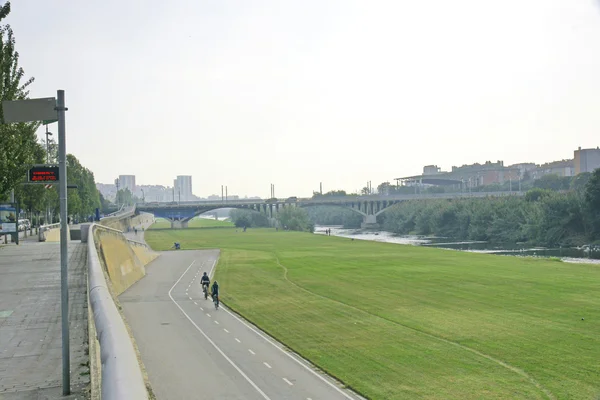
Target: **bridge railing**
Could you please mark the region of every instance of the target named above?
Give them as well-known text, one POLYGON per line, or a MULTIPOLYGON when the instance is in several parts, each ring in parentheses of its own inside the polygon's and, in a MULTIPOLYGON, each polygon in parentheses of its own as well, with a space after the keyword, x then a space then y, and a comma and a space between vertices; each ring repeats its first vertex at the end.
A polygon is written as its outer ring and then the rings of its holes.
POLYGON ((230 200, 228 202, 207 200, 200 201, 176 202, 157 202, 137 203, 136 207, 141 210, 158 208, 165 209, 174 208, 172 209, 208 206, 221 206, 225 209, 228 205, 233 206, 263 204, 292 204, 297 203, 301 204, 312 203, 347 203, 352 202, 375 201, 419 200, 430 199, 476 198, 491 197, 521 196, 526 192, 511 191, 513 192, 471 192, 449 193, 428 193, 406 194, 383 195, 331 196, 322 196, 314 198, 298 198, 294 200, 284 199, 271 199, 267 200, 261 199, 252 199, 230 200))
POLYGON ((148 400, 148 394, 134 347, 124 322, 117 308, 109 290, 95 243, 94 234, 95 229, 111 229, 97 224, 92 224, 89 231, 88 242, 88 299, 93 315, 93 319, 100 348, 101 370, 101 398, 115 400, 148 400))

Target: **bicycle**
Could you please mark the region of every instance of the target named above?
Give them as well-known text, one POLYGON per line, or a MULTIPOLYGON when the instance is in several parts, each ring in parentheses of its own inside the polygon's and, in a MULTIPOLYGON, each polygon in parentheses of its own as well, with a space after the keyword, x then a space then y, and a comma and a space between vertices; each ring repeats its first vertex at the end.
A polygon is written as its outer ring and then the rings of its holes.
POLYGON ((218 295, 214 295, 212 296, 213 298, 213 302, 215 306, 215 310, 217 310, 219 307, 219 300, 218 295))
POLYGON ((204 283, 203 285, 202 283, 202 287, 205 300, 207 300, 208 294, 208 284, 204 283))

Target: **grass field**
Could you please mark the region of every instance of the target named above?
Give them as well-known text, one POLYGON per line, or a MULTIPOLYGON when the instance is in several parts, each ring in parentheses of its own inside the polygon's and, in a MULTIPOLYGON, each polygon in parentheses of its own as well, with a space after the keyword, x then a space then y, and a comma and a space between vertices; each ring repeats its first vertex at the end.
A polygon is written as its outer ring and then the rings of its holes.
POLYGON ((146 233, 146 241, 156 250, 166 250, 173 241, 180 241, 184 249, 222 248, 217 273, 224 302, 290 347, 365 396, 374 399, 596 399, 600 394, 600 273, 598 266, 554 261, 464 253, 438 249, 361 241, 303 233, 253 229, 243 233, 231 228, 218 229, 151 230, 146 233))

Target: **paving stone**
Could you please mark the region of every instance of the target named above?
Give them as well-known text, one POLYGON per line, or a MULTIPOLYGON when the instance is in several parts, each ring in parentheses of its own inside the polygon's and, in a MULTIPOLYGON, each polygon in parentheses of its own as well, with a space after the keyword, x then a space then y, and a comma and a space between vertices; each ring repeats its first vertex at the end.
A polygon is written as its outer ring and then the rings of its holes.
POLYGON ((62 398, 62 356, 60 286, 60 246, 56 243, 40 243, 32 241, 18 246, 7 246, 0 248, 0 400, 80 399, 85 398, 83 392, 89 381, 87 366, 89 358, 86 354, 87 342, 87 245, 69 242, 69 312, 71 367, 72 396, 62 398))

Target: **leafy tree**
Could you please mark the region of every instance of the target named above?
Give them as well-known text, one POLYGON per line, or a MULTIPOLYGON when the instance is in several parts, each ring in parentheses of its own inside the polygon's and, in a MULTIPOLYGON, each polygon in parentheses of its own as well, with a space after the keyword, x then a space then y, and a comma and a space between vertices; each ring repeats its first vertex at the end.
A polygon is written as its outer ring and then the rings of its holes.
POLYGON ((268 218, 265 214, 250 210, 244 209, 232 209, 230 212, 230 218, 236 227, 265 227, 269 226, 269 222, 268 218))
POLYGON ((303 231, 313 231, 314 227, 309 218, 306 210, 299 207, 290 206, 282 208, 284 210, 278 211, 277 218, 281 226, 290 230, 303 231))
POLYGON ((357 228, 361 226, 362 216, 355 212, 347 208, 335 206, 314 206, 312 207, 307 207, 306 211, 312 223, 322 225, 342 225, 347 228, 357 228))
POLYGON ((119 189, 117 192, 116 197, 116 201, 118 205, 122 205, 123 204, 128 205, 132 205, 140 200, 135 196, 132 193, 128 188, 124 188, 126 189, 119 189))
POLYGON ((593 232, 596 238, 600 238, 600 168, 593 171, 585 187, 585 198, 586 206, 589 211, 590 217, 590 223, 591 223, 593 232))
POLYGON ((558 175, 554 174, 549 174, 541 177, 534 182, 534 187, 555 191, 568 190, 570 185, 571 177, 562 177, 558 175))
POLYGON ((552 194, 551 190, 538 188, 534 188, 526 192, 525 196, 525 200, 529 202, 534 202, 539 200, 545 196, 551 195, 552 194))
MULTIPOLYGON (((4 124, 4 117, 3 112, 0 108, 0 144, 0 197, 4 197, 21 181, 25 178, 27 169, 35 160, 35 152, 38 146, 35 133, 39 123, 22 123, 4 124)), ((0 94, 1 100, 18 100, 27 98, 29 93, 27 87, 33 82, 34 78, 24 79, 24 70, 18 65, 19 55, 15 48, 15 39, 12 29, 7 25, 0 25, 0 94)), ((10 2, 6 2, 0 9, 0 23, 10 12, 10 2)))

